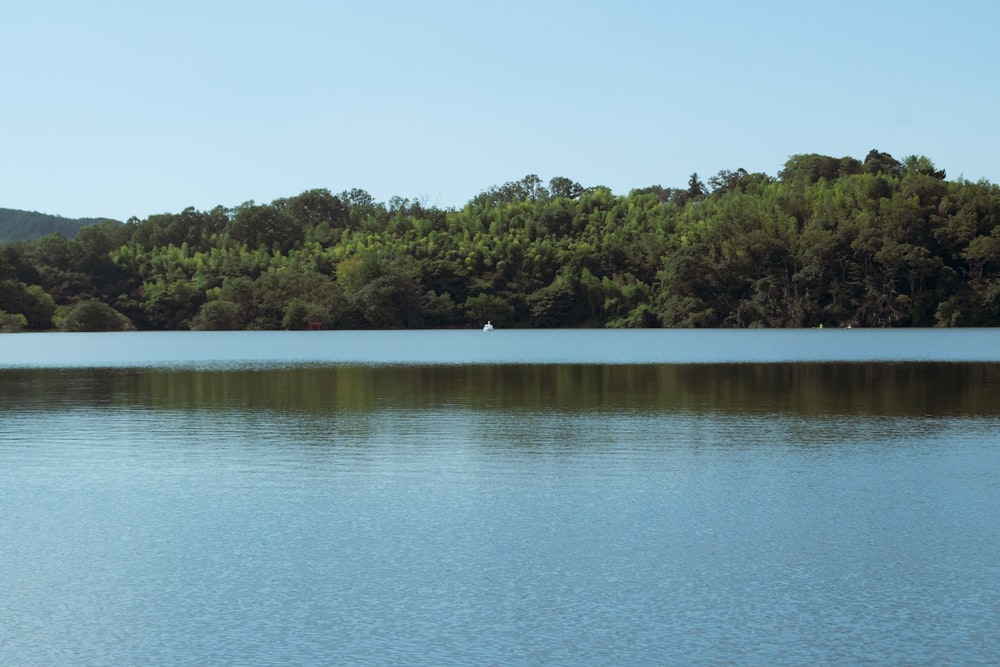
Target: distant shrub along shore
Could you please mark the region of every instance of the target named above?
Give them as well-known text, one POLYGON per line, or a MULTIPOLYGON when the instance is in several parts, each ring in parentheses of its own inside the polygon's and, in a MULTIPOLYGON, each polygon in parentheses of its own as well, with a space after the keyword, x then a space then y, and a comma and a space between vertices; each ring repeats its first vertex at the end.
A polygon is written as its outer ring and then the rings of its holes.
POLYGON ((481 327, 488 319, 502 327, 797 327, 1000 326, 1000 187, 987 181, 950 180, 926 157, 913 155, 900 160, 874 149, 863 160, 811 154, 793 155, 776 176, 726 169, 704 181, 693 173, 685 187, 640 187, 623 196, 557 176, 546 183, 535 175, 484 190, 460 209, 441 209, 397 196, 382 204, 359 188, 338 193, 321 188, 271 202, 157 215, 125 222, 100 221, 80 227, 74 237, 65 231, 0 244, 0 331, 116 330, 481 327))

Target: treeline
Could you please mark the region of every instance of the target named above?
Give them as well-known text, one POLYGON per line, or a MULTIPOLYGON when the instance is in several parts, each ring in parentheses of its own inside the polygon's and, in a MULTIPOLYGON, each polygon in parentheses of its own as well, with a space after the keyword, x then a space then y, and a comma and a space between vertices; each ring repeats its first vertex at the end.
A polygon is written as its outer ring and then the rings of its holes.
POLYGON ((364 191, 312 190, 270 203, 157 215, 123 224, 107 222, 84 228, 71 240, 57 234, 0 247, 0 328, 7 330, 205 329, 352 328, 459 327, 492 321, 503 327, 651 327, 1000 326, 1000 188, 986 181, 949 180, 924 156, 897 159, 873 149, 864 160, 809 154, 791 156, 776 178, 739 169, 722 171, 704 182, 694 173, 684 188, 646 187, 616 197, 605 187, 585 187, 562 176, 545 183, 533 175, 484 191, 459 210, 441 209, 398 197, 381 204, 364 191))

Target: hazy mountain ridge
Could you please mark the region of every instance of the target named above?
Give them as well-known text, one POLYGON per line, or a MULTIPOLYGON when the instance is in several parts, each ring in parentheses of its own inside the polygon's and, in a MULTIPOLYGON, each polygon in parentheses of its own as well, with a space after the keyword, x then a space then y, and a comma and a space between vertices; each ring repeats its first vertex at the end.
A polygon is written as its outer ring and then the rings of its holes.
POLYGON ((68 238, 73 238, 81 228, 109 220, 109 218, 84 218, 72 219, 56 215, 14 209, 0 208, 0 243, 38 239, 51 233, 59 233, 68 238))

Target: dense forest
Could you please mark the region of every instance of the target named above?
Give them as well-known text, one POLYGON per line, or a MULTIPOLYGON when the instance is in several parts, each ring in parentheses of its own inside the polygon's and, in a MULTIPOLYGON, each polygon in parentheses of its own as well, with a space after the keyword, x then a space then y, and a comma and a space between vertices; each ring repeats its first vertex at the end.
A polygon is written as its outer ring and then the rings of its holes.
POLYGON ((694 173, 684 187, 647 186, 616 197, 605 187, 587 187, 562 176, 545 183, 535 175, 484 190, 462 208, 444 210, 397 196, 382 204, 358 188, 336 194, 321 188, 271 202, 157 215, 123 224, 108 221, 85 227, 71 240, 60 234, 0 245, 0 326, 1 330, 247 329, 461 327, 491 321, 502 327, 643 327, 1000 326, 1000 187, 986 181, 949 180, 927 157, 911 156, 901 160, 873 149, 863 160, 811 154, 793 155, 776 176, 726 169, 704 181, 694 173))

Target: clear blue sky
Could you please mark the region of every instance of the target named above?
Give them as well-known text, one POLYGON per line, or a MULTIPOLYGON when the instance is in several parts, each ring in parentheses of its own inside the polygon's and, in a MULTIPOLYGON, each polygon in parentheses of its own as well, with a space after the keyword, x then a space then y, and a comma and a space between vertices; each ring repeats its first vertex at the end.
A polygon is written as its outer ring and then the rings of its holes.
POLYGON ((792 153, 864 157, 872 147, 896 156, 926 155, 951 178, 1000 180, 1000 3, 992 1, 808 2, 496 1, 175 0, 153 4, 128 0, 33 0, 0 8, 3 101, 0 105, 0 206, 77 217, 106 216, 122 219, 293 196, 311 188, 365 189, 381 202, 396 195, 443 207, 460 207, 481 191, 534 172, 544 180, 563 175, 586 186, 605 185, 617 194, 648 185, 683 186, 693 171, 705 179, 723 169, 743 168, 775 175, 792 153))

